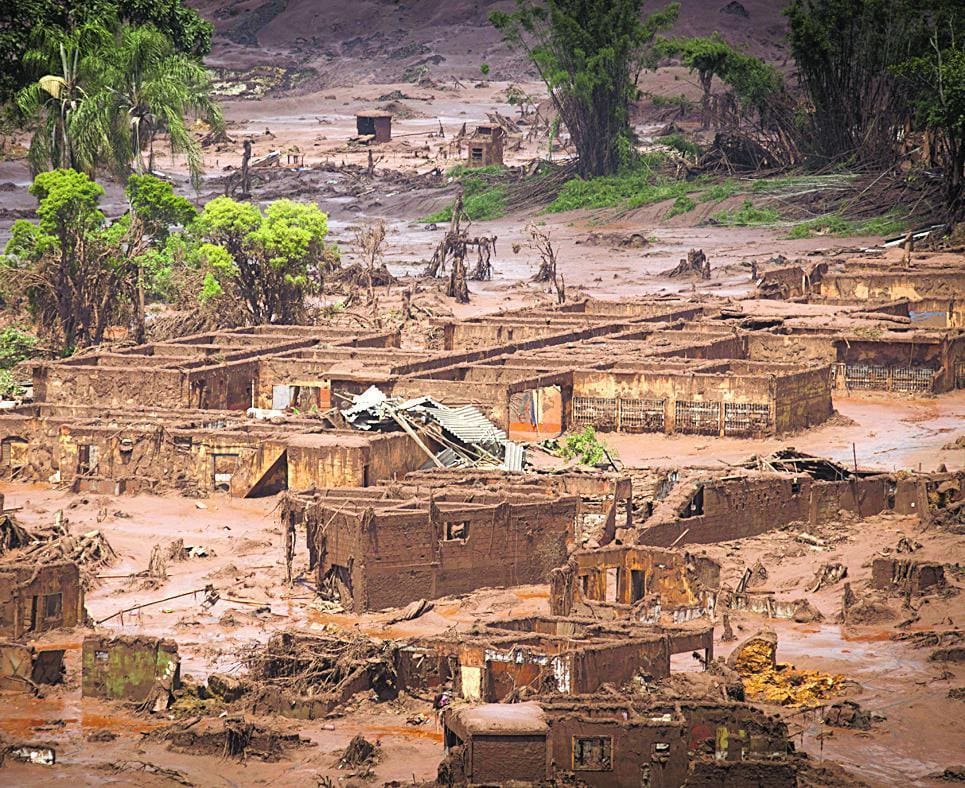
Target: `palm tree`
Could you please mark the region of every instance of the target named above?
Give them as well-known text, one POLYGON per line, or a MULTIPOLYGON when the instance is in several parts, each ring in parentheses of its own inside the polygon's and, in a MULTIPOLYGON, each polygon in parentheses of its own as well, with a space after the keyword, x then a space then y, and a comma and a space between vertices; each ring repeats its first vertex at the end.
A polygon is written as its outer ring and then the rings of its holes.
POLYGON ((19 91, 16 97, 17 106, 26 117, 38 123, 38 127, 31 140, 28 158, 34 173, 50 168, 72 168, 92 174, 98 160, 105 139, 103 130, 78 122, 81 111, 98 88, 93 61, 109 35, 101 25, 88 24, 65 32, 54 28, 45 29, 35 45, 23 55, 26 67, 40 75, 37 81, 19 91))
POLYGON ((190 133, 186 118, 191 115, 201 118, 217 130, 223 125, 220 107, 210 98, 211 82, 208 73, 200 64, 177 52, 169 39, 152 25, 136 26, 124 25, 118 29, 110 45, 102 50, 95 65, 100 89, 89 105, 93 117, 90 126, 109 129, 108 165, 120 174, 151 172, 154 166, 154 144, 159 135, 166 135, 172 154, 184 154, 193 182, 197 185, 203 169, 200 146, 190 133))

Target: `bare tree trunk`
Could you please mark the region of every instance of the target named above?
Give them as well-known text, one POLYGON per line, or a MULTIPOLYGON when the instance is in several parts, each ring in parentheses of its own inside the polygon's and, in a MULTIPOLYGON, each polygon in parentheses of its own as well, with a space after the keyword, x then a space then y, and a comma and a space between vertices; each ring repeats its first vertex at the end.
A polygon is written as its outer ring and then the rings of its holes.
POLYGON ((245 140, 243 146, 243 154, 241 166, 241 173, 242 197, 250 197, 250 184, 249 161, 251 157, 252 149, 252 144, 250 140, 245 140))
POLYGON ((459 303, 465 304, 469 302, 469 294, 464 260, 463 251, 459 249, 454 256, 447 292, 447 296, 454 298, 459 303))

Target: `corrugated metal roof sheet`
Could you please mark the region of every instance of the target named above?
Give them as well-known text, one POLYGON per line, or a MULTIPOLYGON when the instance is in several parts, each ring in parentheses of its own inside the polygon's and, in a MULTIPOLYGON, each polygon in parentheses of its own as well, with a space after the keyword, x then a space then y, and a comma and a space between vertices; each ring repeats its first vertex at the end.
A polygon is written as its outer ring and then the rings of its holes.
POLYGON ((426 404, 419 406, 435 421, 445 430, 464 443, 485 445, 502 444, 507 438, 506 433, 497 427, 476 408, 470 405, 453 408, 436 403, 426 404))
POLYGON ((504 443, 504 460, 502 465, 502 469, 508 471, 522 471, 523 467, 524 449, 522 445, 506 440, 504 443))

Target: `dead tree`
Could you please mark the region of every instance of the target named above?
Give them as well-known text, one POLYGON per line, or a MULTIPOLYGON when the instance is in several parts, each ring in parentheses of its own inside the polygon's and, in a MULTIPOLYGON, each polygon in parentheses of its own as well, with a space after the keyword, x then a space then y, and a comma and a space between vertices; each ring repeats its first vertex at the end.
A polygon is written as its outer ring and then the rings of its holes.
POLYGON ((531 237, 530 246, 539 253, 541 260, 540 267, 531 281, 540 283, 552 281, 556 278, 557 263, 556 254, 549 236, 541 231, 535 225, 531 225, 527 228, 531 237))
POLYGON ((377 276, 377 271, 384 265, 382 261, 384 254, 386 242, 386 226, 384 220, 380 219, 365 228, 357 231, 355 240, 357 249, 364 267, 364 273, 366 280, 368 303, 375 303, 374 283, 377 276))
POLYGON ((241 196, 246 198, 250 196, 250 189, 251 183, 250 179, 249 164, 252 152, 252 144, 251 140, 246 139, 243 144, 243 153, 241 165, 241 188, 242 186, 241 196))
POLYGON ((552 282, 556 291, 558 304, 563 304, 566 299, 564 278, 557 272, 557 256, 549 235, 541 231, 535 225, 531 225, 527 228, 531 237, 529 245, 540 255, 541 261, 540 267, 531 281, 541 283, 552 282))
POLYGON ((451 256, 455 257, 456 253, 464 246, 465 232, 461 230, 460 225, 464 213, 463 206, 463 196, 461 192, 457 194, 453 204, 449 228, 445 236, 436 248, 430 262, 424 272, 425 277, 434 278, 444 271, 447 259, 451 256))
POLYGON ((465 249, 465 245, 461 245, 460 249, 454 255, 446 296, 453 298, 459 303, 469 303, 469 295, 464 257, 465 249))
POLYGON ((471 280, 478 281, 488 281, 492 279, 492 259, 495 253, 495 244, 498 236, 493 235, 489 236, 481 236, 467 241, 467 246, 475 246, 477 250, 477 264, 470 277, 471 280))
POLYGON ((711 277, 711 269, 709 261, 703 251, 698 249, 691 249, 688 254, 686 259, 681 259, 677 266, 665 274, 670 277, 683 277, 697 274, 702 279, 709 280, 711 277))

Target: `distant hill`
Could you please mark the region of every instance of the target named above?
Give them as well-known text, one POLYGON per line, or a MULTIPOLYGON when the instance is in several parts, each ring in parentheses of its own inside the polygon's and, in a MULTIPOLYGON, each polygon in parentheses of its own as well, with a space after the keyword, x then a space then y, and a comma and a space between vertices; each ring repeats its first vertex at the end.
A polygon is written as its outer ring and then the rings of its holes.
MULTIPOLYGON (((525 75, 528 67, 522 56, 507 49, 487 20, 490 10, 514 8, 513 0, 322 0, 187 0, 215 25, 215 40, 209 63, 216 67, 243 69, 258 65, 273 65, 299 69, 313 68, 320 74, 321 86, 359 82, 397 82, 427 66, 434 78, 457 77, 464 80, 479 78, 481 63, 489 63, 491 80, 515 79, 525 75)), ((718 29, 730 42, 780 65, 785 61, 785 20, 781 12, 783 3, 762 0, 683 0, 675 35, 708 35, 718 29)), ((645 9, 659 8, 657 3, 647 3, 645 9)))

